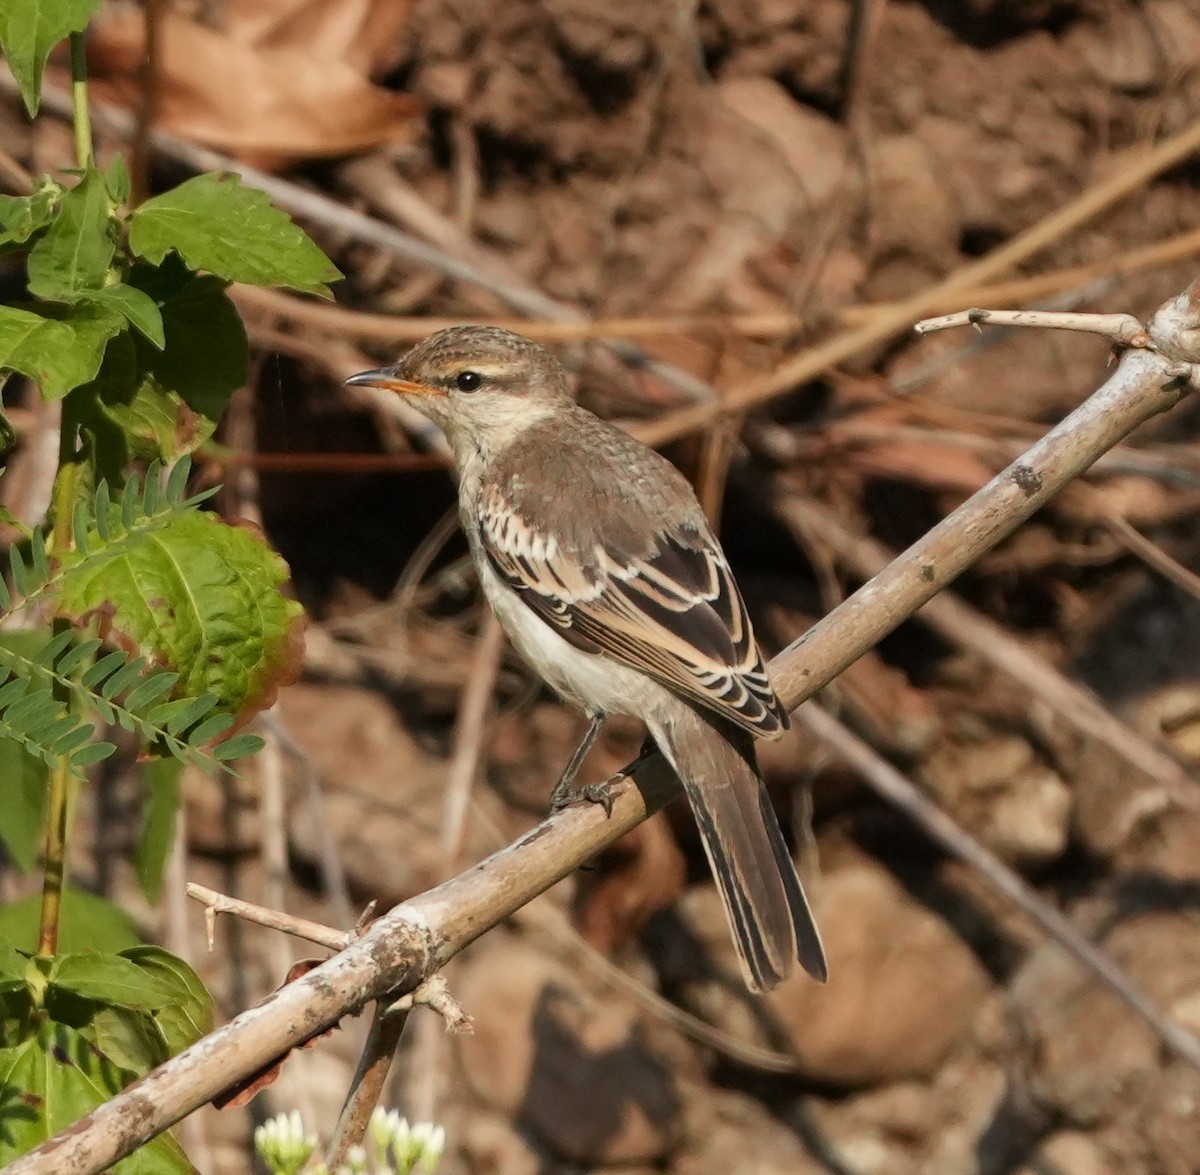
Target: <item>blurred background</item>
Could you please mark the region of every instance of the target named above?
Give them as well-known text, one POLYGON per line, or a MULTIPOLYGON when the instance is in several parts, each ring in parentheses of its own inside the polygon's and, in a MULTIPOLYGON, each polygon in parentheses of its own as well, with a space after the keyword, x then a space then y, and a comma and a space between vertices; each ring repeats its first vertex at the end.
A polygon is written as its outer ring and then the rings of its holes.
MULTIPOLYGON (((1082 335, 992 330, 914 337, 908 327, 923 315, 981 305, 1148 313, 1194 278, 1200 245, 1200 2, 1189 0, 277 0, 111 0, 89 34, 100 164, 140 136, 134 175, 149 192, 191 174, 197 145, 258 172, 345 272, 334 304, 234 288, 255 352, 253 377, 197 466, 228 514, 259 522, 287 559, 311 621, 303 676, 274 709, 271 748, 237 780, 187 773, 180 847, 162 907, 147 907, 131 875, 135 784, 113 771, 86 797, 87 827, 74 846, 77 881, 116 896, 203 973, 227 1017, 268 993, 311 947, 226 918, 209 954, 201 910, 182 900, 182 879, 347 928, 372 898, 386 907, 453 875, 536 823, 582 723, 542 689, 488 625, 452 511, 455 496, 435 430, 340 383, 451 321, 500 321, 551 345, 569 367, 583 402, 663 448, 692 480, 723 537, 767 652, 775 653, 1016 456, 1106 377, 1106 344, 1082 335), (719 417, 710 406, 729 393, 747 410, 719 417)), ((745 994, 689 815, 676 804, 464 953, 445 973, 476 1032, 449 1038, 431 1012, 412 1017, 385 1104, 446 1125, 449 1172, 831 1175, 1181 1175, 1200 1170, 1200 1074, 973 868, 949 856, 807 732, 760 748, 774 802, 801 849, 811 807, 820 866, 805 852, 833 977, 823 989, 801 976, 762 1001, 745 994)), ((1167 1018, 1200 1033, 1200 823, 1156 764, 1200 759, 1197 406, 1188 401, 1132 438, 954 585, 952 612, 906 624, 826 691, 838 716, 1095 943, 1167 1018)), ((251 1106, 195 1115, 182 1136, 201 1172, 249 1172, 252 1122, 295 1106, 323 1133, 339 1111, 365 1029, 353 1022, 299 1055, 251 1106)), ((60 173, 72 160, 70 124, 43 116, 31 129, 8 85, 0 107, 0 163, 60 173)), ((37 480, 48 420, 35 404, 12 412, 23 439, 1 489, 12 508, 37 480)), ((636 755, 642 731, 614 719, 584 770, 600 779, 636 755)))

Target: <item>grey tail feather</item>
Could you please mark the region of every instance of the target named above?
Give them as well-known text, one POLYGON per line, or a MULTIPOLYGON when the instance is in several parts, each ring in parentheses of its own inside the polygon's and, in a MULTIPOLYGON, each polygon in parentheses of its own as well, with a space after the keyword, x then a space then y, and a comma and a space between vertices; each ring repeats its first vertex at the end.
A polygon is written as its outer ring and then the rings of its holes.
POLYGON ((767 992, 790 974, 797 959, 812 977, 825 982, 828 972, 820 936, 794 864, 759 774, 751 735, 729 722, 697 712, 681 700, 669 716, 651 724, 652 735, 685 787, 724 904, 748 987, 767 992))

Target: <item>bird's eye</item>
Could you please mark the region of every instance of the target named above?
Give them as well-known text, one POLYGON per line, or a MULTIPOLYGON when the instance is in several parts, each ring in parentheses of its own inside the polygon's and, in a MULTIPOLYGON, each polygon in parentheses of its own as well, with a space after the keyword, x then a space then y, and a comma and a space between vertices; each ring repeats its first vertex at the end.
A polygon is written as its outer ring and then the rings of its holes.
POLYGON ((468 370, 459 373, 455 379, 456 386, 460 391, 467 392, 471 392, 476 390, 482 385, 483 377, 478 371, 468 370))

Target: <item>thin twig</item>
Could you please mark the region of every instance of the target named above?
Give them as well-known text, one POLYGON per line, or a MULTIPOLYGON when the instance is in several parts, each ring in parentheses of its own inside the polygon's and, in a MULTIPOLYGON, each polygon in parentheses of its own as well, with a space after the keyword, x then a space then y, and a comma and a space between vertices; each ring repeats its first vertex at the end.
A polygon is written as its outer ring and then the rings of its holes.
POLYGON ((342 950, 356 940, 358 936, 355 932, 340 931, 308 919, 232 897, 193 882, 188 882, 186 886, 187 895, 205 906, 210 951, 214 949, 215 937, 215 919, 217 914, 228 913, 249 922, 312 942, 333 951, 342 950))
POLYGON ((1105 526, 1133 553, 1175 586, 1196 599, 1200 599, 1200 576, 1181 564, 1160 547, 1142 534, 1124 518, 1116 515, 1108 515, 1102 520, 1105 526))
POLYGON ((1100 314, 1046 310, 994 310, 973 308, 968 310, 921 320, 912 328, 919 334, 969 326, 1021 327, 1064 330, 1095 334, 1109 339, 1116 344, 1131 346, 1148 346, 1149 339, 1142 324, 1135 316, 1128 314, 1100 314))

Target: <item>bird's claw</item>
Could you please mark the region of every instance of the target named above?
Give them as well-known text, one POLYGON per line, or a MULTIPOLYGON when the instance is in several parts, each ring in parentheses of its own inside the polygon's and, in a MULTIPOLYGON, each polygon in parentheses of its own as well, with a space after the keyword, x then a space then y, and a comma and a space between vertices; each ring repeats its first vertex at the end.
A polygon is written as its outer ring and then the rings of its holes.
POLYGON ((556 789, 551 798, 550 814, 556 813, 564 808, 580 802, 584 802, 600 804, 604 809, 606 817, 611 817, 614 800, 611 788, 608 781, 590 784, 577 788, 556 789))

